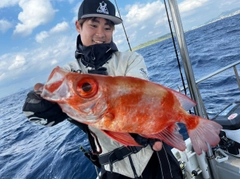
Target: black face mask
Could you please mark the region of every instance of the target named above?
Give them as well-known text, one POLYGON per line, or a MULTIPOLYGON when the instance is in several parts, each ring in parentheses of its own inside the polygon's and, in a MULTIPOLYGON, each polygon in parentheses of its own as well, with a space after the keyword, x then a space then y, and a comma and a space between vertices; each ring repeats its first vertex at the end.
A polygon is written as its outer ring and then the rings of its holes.
POLYGON ((94 69, 90 71, 102 70, 100 69, 104 68, 101 66, 104 65, 112 56, 112 54, 118 50, 115 44, 112 42, 108 44, 97 44, 86 47, 83 46, 81 41, 80 34, 77 38, 77 41, 75 54, 75 58, 78 60, 80 59, 83 64, 87 67, 90 67, 94 69))

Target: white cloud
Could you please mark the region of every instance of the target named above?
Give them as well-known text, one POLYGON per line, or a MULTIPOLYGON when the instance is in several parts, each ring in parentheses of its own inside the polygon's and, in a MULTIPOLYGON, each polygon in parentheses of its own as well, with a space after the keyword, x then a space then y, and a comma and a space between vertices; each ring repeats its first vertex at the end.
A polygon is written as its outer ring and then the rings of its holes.
POLYGON ((1 0, 0 3, 0 8, 3 8, 11 6, 17 5, 20 0, 1 0))
POLYGON ((57 63, 59 63, 65 60, 65 58, 69 63, 69 60, 74 60, 75 42, 75 38, 68 36, 56 36, 46 43, 40 44, 42 45, 38 48, 30 50, 25 49, 27 50, 24 52, 22 52, 22 56, 25 56, 25 61, 29 62, 24 65, 28 70, 33 72, 37 70, 38 71, 40 71, 47 68, 51 68, 51 64, 53 65, 57 63), (66 59, 66 57, 70 57, 69 56, 73 58, 68 58, 66 59))
POLYGON ((3 73, 1 74, 0 75, 0 81, 3 81, 6 76, 6 75, 7 74, 3 73))
MULTIPOLYGON (((126 6, 124 10, 121 10, 126 14, 122 13, 122 15, 123 21, 126 28, 127 35, 131 44, 133 47, 138 45, 147 41, 146 39, 150 37, 148 35, 151 30, 158 28, 161 25, 165 15, 165 12, 163 3, 159 0, 156 1, 155 1, 144 3, 139 3, 128 5, 126 6), (160 18, 160 22, 158 22, 159 20, 160 18)), ((116 26, 116 29, 121 35, 116 36, 115 41, 119 42, 118 39, 126 39, 125 35, 121 30, 122 26, 116 26)), ((120 40, 121 44, 117 43, 117 45, 122 45, 118 47, 123 49, 126 50, 128 49, 128 45, 124 44, 125 43, 121 41, 120 40)))
MULTIPOLYGON (((75 50, 75 46, 76 34, 72 34, 72 36, 66 36, 62 35, 53 37, 51 40, 46 43, 42 43, 38 48, 27 49, 23 49, 18 52, 13 52, 2 55, 0 55, 0 91, 6 87, 14 83, 16 86, 20 86, 17 90, 21 87, 27 88, 32 86, 38 82, 44 82, 48 77, 52 69, 57 66, 61 66, 71 61, 75 60, 74 55, 75 50), (31 78, 28 77, 31 76, 31 78)), ((9 88, 10 91, 14 90, 9 88)), ((4 92, 7 93, 7 91, 4 92)))
POLYGON ((7 59, 7 56, 6 55, 2 55, 4 56, 0 57, 0 81, 4 79, 6 77, 6 73, 5 72, 6 68, 5 68, 7 65, 7 60, 3 60, 3 59, 7 59))
POLYGON ((25 62, 25 58, 21 55, 17 55, 13 63, 11 63, 13 64, 8 67, 8 70, 13 70, 21 68, 23 65, 24 67, 25 62))
POLYGON ((52 66, 58 63, 59 62, 55 59, 51 61, 51 64, 52 66))
POLYGON ((50 34, 46 31, 43 31, 37 34, 35 39, 38 43, 42 43, 44 39, 48 37, 49 35, 50 34))
POLYGON ((13 26, 12 23, 8 22, 10 21, 4 20, 0 20, 0 30, 3 34, 4 33, 13 26))
POLYGON ((23 11, 19 13, 18 18, 21 22, 22 23, 18 23, 14 31, 14 35, 21 36, 25 37, 26 36, 30 35, 34 29, 40 25, 45 24, 52 20, 55 14, 55 11, 52 6, 49 0, 30 0, 32 1, 26 0, 20 0, 19 5, 22 9, 23 11))
POLYGON ((179 11, 183 13, 184 12, 191 11, 202 6, 207 2, 210 0, 187 0, 183 1, 183 2, 179 4, 179 11))
POLYGON ((163 7, 163 5, 161 1, 159 0, 151 3, 143 4, 135 4, 131 6, 128 6, 128 13, 125 18, 125 21, 131 23, 140 23, 145 21, 149 19, 151 19, 156 16, 163 7))
MULTIPOLYGON (((35 43, 29 48, 23 45, 19 45, 17 41, 12 43, 16 45, 5 53, 3 49, 3 55, 0 55, 0 85, 0 89, 13 83, 18 84, 22 87, 31 87, 34 83, 45 80, 54 66, 58 65, 62 65, 74 59, 75 41, 77 33, 71 28, 68 26, 67 21, 58 24, 51 29, 45 29, 35 37, 37 42, 41 43, 40 45, 35 43), (67 32, 68 36, 61 32, 67 32), (31 75, 31 81, 29 78, 31 75)), ((136 4, 134 5, 132 1, 128 1, 125 3, 132 4, 125 7, 121 7, 121 14, 123 18, 129 40, 132 47, 136 46, 152 39, 156 38, 169 32, 163 1, 159 0, 155 0, 145 1, 141 0, 136 4), (139 2, 146 2, 141 4, 139 2)), ((5 7, 21 4, 22 11, 19 15, 20 23, 17 25, 22 25, 22 30, 15 28, 15 35, 23 36, 31 32, 38 26, 48 22, 53 18, 55 12, 50 3, 50 2, 54 3, 54 7, 58 8, 62 6, 62 1, 72 3, 73 0, 57 0, 57 2, 50 0, 9 0, 0 0, 0 7, 5 7), (43 3, 48 3, 50 6, 44 6, 43 3)), ((208 20, 215 17, 224 11, 233 9, 240 6, 240 0, 234 0, 227 1, 223 0, 180 0, 178 1, 183 24, 185 30, 189 30, 193 26, 205 23, 208 20), (231 5, 226 3, 231 1, 231 5)), ((119 50, 127 50, 128 46, 124 32, 121 25, 117 25, 114 35, 114 41, 118 46, 119 50)), ((73 23, 76 19, 79 6, 82 1, 74 1, 71 13, 73 19, 70 26, 73 27, 73 23)), ((13 17, 8 16, 4 17, 0 17, 12 22, 18 20, 13 17)), ((60 19, 69 19, 65 12, 59 12, 61 15, 60 19)), ((33 36, 28 37, 30 38, 23 39, 31 44, 33 36)), ((8 43, 7 41, 3 41, 3 43, 8 43)))
POLYGON ((80 6, 82 2, 83 1, 81 1, 77 3, 72 10, 73 14, 74 14, 71 22, 74 23, 75 23, 75 22, 77 19, 78 15, 78 11, 80 6))
POLYGON ((64 21, 64 22, 58 24, 54 27, 51 29, 49 33, 51 34, 56 33, 67 31, 69 28, 69 27, 68 23, 64 21))
POLYGON ((59 23, 54 27, 47 32, 48 31, 43 31, 37 34, 35 38, 36 42, 41 43, 42 43, 44 39, 45 39, 51 35, 53 35, 57 33, 65 32, 66 31, 70 28, 67 22, 63 21, 62 23, 59 23))

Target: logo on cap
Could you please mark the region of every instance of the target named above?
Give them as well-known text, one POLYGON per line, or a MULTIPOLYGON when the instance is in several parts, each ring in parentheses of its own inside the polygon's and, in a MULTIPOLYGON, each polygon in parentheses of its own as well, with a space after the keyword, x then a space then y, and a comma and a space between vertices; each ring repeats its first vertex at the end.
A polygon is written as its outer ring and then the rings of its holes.
POLYGON ((99 4, 99 8, 98 6, 97 12, 107 14, 109 14, 109 12, 106 6, 108 5, 103 1, 100 3, 99 4))

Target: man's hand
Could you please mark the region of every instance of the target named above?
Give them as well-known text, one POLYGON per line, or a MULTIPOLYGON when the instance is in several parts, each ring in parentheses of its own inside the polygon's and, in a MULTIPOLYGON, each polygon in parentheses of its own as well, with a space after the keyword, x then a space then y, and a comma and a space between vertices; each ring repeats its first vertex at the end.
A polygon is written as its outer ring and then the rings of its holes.
POLYGON ((163 145, 161 141, 157 141, 153 144, 152 149, 156 151, 160 151, 162 149, 162 145, 163 145))
POLYGON ((29 120, 29 121, 34 122, 39 124, 48 126, 52 126, 60 122, 61 122, 67 118, 68 118, 67 114, 63 113, 59 105, 56 103, 51 102, 44 99, 40 96, 42 84, 36 84, 34 88, 34 91, 30 91, 27 95, 27 97, 23 106, 22 110, 26 116, 29 120))

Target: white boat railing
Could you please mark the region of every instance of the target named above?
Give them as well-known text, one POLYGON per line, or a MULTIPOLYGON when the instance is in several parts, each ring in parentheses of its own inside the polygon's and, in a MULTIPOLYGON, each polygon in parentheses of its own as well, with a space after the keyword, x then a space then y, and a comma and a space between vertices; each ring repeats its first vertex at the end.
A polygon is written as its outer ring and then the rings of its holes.
MULTIPOLYGON (((213 77, 217 76, 217 75, 226 71, 232 68, 233 69, 237 84, 239 89, 240 89, 240 79, 238 73, 239 75, 237 67, 238 64, 239 66, 240 62, 240 61, 236 61, 238 62, 233 63, 222 68, 200 79, 195 81, 196 85, 199 85, 200 83, 205 81, 213 77)), ((202 102, 199 103, 202 107, 203 112, 205 117, 209 119, 209 117, 206 109, 204 104, 201 99, 200 101, 202 102)), ((185 90, 183 89, 188 89, 188 86, 184 87, 186 88, 181 87, 180 89, 179 87, 179 91, 182 92, 185 90)), ((198 96, 201 98, 201 95, 198 96)))
POLYGON ((221 73, 231 68, 233 68, 234 72, 237 82, 239 89, 240 87, 240 79, 238 73, 237 67, 236 66, 240 64, 240 61, 238 61, 236 62, 231 64, 216 71, 196 81, 196 84, 198 84, 214 76, 216 76, 216 75, 221 73))

